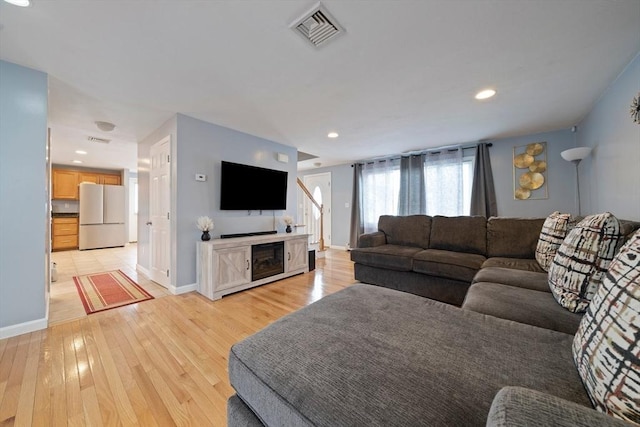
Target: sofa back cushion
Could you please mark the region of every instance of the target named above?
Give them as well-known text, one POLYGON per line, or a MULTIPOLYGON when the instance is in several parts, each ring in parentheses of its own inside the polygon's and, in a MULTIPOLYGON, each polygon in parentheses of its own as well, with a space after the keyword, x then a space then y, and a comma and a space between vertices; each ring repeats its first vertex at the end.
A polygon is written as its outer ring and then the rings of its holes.
POLYGON ((433 216, 432 221, 430 247, 432 249, 437 249, 486 255, 486 218, 482 216, 458 216, 454 217, 438 216, 433 216))
POLYGON ((544 271, 548 271, 558 249, 562 243, 568 232, 574 225, 571 214, 555 211, 546 218, 542 227, 535 252, 535 258, 544 271))
POLYGON ((399 245, 417 247, 425 249, 429 247, 431 228, 431 217, 423 215, 397 216, 383 215, 379 217, 378 230, 384 232, 386 236, 386 243, 394 245, 399 245))
POLYGON ((549 269, 548 275, 550 288, 556 300, 564 307, 575 313, 585 312, 602 279, 622 240, 619 223, 616 217, 608 212, 600 214, 588 216, 577 224, 568 234, 559 248, 549 269))
POLYGON ((581 322, 573 342, 573 355, 580 377, 595 408, 601 411, 622 419, 636 423, 640 422, 640 347, 638 334, 640 327, 640 230, 630 238, 611 263, 586 313, 581 322))
POLYGON ((502 257, 534 259, 536 247, 545 218, 523 218, 491 217, 487 222, 487 257, 502 257))

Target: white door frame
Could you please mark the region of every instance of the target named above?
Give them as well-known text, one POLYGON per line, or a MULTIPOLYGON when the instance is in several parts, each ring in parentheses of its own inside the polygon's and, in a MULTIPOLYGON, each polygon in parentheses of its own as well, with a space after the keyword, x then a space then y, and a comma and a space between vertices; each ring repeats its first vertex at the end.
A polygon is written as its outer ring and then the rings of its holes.
POLYGON ((169 289, 171 282, 171 223, 170 219, 171 213, 171 136, 169 135, 151 146, 150 151, 151 161, 149 183, 149 220, 147 224, 149 228, 149 271, 151 280, 169 289))
MULTIPOLYGON (((326 247, 331 247, 331 241, 332 230, 331 219, 331 213, 332 209, 331 204, 332 195, 331 182, 332 177, 330 172, 323 172, 321 173, 305 175, 303 179, 304 184, 312 195, 314 194, 314 189, 309 185, 309 181, 316 179, 326 179, 326 194, 322 194, 323 198, 322 202, 323 206, 324 222, 323 226, 324 230, 324 242, 326 247)), ((307 225, 305 232, 311 235, 311 241, 315 240, 313 236, 314 232, 314 227, 312 227, 312 218, 311 218, 314 206, 305 194, 303 203, 304 215, 304 220, 307 225)))

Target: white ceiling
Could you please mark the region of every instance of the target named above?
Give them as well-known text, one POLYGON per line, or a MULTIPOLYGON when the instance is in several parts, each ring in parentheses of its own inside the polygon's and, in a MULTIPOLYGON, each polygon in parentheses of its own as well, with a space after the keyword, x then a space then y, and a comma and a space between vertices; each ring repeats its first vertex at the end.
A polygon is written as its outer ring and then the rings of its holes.
POLYGON ((347 31, 318 50, 308 44, 288 26, 314 5, 314 1, 250 0, 201 0, 121 1, 33 0, 29 8, 19 8, 0 1, 0 58, 50 74, 50 125, 52 129, 52 160, 68 164, 78 146, 89 151, 84 166, 136 168, 135 144, 177 112, 298 148, 319 158, 299 163, 302 170, 318 162, 325 166, 418 149, 567 128, 581 120, 610 83, 640 51, 640 0, 566 0, 558 1, 490 0, 326 1, 322 3, 347 31), (475 92, 487 86, 498 90, 496 98, 480 102, 472 99, 475 92), (95 120, 115 122, 117 129, 109 134, 98 131, 95 120), (108 146, 92 145, 85 140, 89 135, 114 139, 108 146), (325 137, 333 129, 341 134, 335 141, 325 137))

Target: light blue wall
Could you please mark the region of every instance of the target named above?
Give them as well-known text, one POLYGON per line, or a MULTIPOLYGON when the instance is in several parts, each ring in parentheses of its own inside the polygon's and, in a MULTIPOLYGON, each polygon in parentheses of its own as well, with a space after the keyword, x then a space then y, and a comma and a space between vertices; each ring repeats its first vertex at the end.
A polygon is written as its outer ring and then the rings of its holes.
POLYGON ((11 333, 13 327, 30 322, 40 322, 39 327, 46 327, 46 281, 47 246, 45 240, 48 215, 46 163, 47 121, 47 74, 3 61, 0 61, 0 338, 11 333))
POLYGON ((138 148, 139 213, 138 218, 138 265, 149 270, 149 231, 146 223, 149 219, 149 171, 150 147, 168 135, 171 136, 172 153, 171 176, 172 181, 171 224, 172 233, 171 270, 177 273, 171 276, 171 284, 180 292, 180 287, 192 285, 196 282, 196 244, 201 234, 194 224, 199 216, 207 215, 213 218, 215 227, 211 237, 219 238, 220 234, 229 234, 270 230, 285 231, 279 219, 284 214, 294 215, 296 203, 296 160, 297 152, 294 148, 203 121, 178 113, 141 142, 138 148), (220 211, 219 206, 220 166, 222 160, 281 170, 289 171, 288 184, 287 211, 252 211, 250 215, 245 211, 220 211), (277 153, 288 154, 289 162, 283 163, 276 160, 277 153), (207 179, 204 183, 195 180, 196 173, 206 175, 207 179))
POLYGON ((562 159, 560 155, 561 151, 573 147, 575 134, 568 130, 557 131, 490 141, 494 144, 490 149, 490 154, 496 194, 499 216, 516 217, 545 217, 554 211, 569 212, 577 214, 577 208, 575 196, 575 168, 572 164, 562 159), (513 148, 541 141, 547 141, 547 160, 548 166, 547 173, 548 199, 536 200, 515 200, 514 195, 513 172, 513 148))
POLYGON ((581 162, 580 169, 581 197, 583 214, 609 211, 620 218, 640 221, 640 125, 633 122, 630 116, 630 106, 634 97, 640 95, 640 53, 624 70, 621 74, 608 88, 585 119, 578 125, 578 145, 593 147, 592 155, 581 162))
MULTIPOLYGON (((351 212, 353 177, 353 169, 350 164, 345 164, 331 167, 319 168, 297 172, 300 179, 304 181, 304 176, 322 173, 330 172, 332 181, 331 202, 332 207, 331 216, 331 245, 340 248, 346 247, 349 241, 351 212)), ((298 200, 299 204, 303 200, 298 200)))

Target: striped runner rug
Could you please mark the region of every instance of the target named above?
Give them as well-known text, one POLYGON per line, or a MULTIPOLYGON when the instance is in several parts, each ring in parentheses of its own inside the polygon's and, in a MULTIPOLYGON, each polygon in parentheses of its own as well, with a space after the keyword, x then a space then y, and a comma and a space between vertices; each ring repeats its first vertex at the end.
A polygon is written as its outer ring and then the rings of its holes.
POLYGON ((72 277, 87 314, 98 312, 144 301, 154 298, 120 270, 77 276, 72 277))

